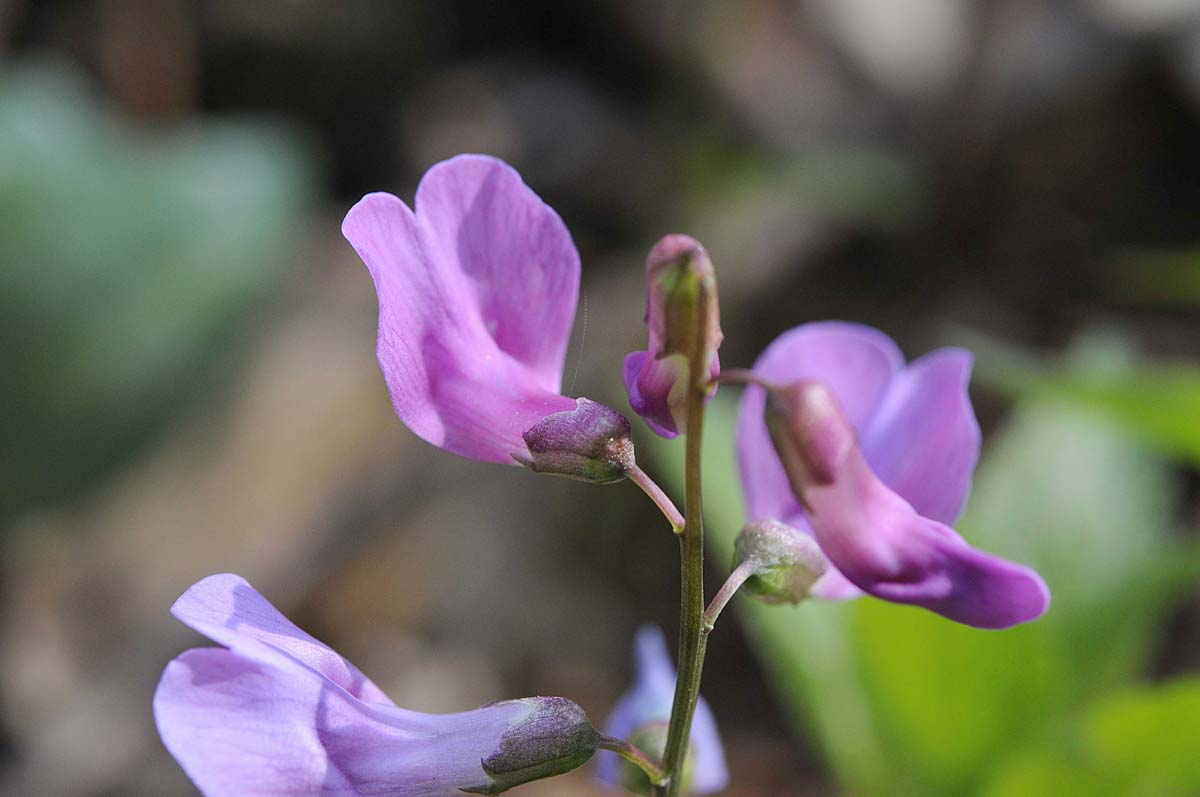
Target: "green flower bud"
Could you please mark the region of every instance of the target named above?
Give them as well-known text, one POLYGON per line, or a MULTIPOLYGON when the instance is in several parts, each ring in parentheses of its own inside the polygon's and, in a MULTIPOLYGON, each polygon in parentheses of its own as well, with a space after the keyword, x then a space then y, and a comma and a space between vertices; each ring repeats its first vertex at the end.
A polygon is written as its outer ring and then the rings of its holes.
POLYGON ((755 571, 742 588, 769 604, 788 603, 795 604, 810 596, 810 589, 825 572, 828 566, 825 556, 810 535, 776 520, 764 520, 745 524, 735 542, 733 565, 735 569, 746 561, 754 563, 755 571))

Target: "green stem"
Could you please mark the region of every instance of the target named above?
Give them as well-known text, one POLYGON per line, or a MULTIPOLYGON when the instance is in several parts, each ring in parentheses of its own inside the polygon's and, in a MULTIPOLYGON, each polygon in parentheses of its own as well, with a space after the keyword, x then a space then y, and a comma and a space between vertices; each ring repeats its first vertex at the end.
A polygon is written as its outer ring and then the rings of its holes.
POLYGON ((646 752, 626 741, 607 736, 601 735, 599 745, 601 749, 610 750, 641 769, 655 787, 666 783, 666 774, 662 767, 646 752))
POLYGON ((658 484, 635 464, 626 467, 626 476, 637 485, 657 506, 671 525, 673 530, 677 534, 682 533, 685 523, 683 516, 675 505, 658 484))
POLYGON ((678 674, 663 763, 668 779, 666 787, 655 787, 654 797, 680 797, 684 784, 682 775, 689 742, 691 725, 698 698, 707 638, 704 628, 703 543, 703 520, 701 490, 701 448, 705 405, 709 388, 706 344, 708 315, 703 287, 701 287, 688 361, 690 382, 687 398, 685 469, 685 528, 680 536, 681 556, 681 588, 678 674))

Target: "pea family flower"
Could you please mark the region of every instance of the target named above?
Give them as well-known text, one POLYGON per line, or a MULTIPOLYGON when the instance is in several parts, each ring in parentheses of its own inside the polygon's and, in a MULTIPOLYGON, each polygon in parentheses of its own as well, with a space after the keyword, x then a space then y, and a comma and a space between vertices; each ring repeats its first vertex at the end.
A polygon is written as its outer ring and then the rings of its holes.
POLYGON ((399 709, 369 679, 337 653, 295 626, 239 576, 213 575, 192 586, 171 608, 179 620, 225 647, 191 649, 167 665, 154 697, 154 715, 163 743, 205 795, 209 797, 259 795, 390 795, 394 797, 461 797, 462 793, 497 794, 520 783, 569 771, 588 761, 600 738, 578 706, 565 699, 552 697, 502 701, 472 711, 438 716, 399 709))
POLYGON ((831 565, 810 590, 814 596, 837 599, 868 593, 885 600, 922 606, 959 622, 983 628, 1001 628, 1034 619, 1045 611, 1050 597, 1044 582, 1034 571, 973 549, 951 527, 967 497, 981 437, 966 389, 972 361, 968 352, 956 349, 937 350, 906 366, 898 348, 886 335, 867 327, 835 321, 802 325, 782 335, 765 350, 753 368, 756 378, 778 386, 769 399, 762 387, 748 388, 741 405, 738 426, 738 457, 750 519, 776 519, 814 537, 831 565))
POLYGON ((623 377, 631 406, 658 435, 673 439, 684 429, 686 422, 686 391, 689 378, 689 355, 697 312, 707 315, 705 346, 710 378, 715 378, 720 371, 718 349, 723 337, 720 327, 715 272, 708 254, 697 241, 687 235, 673 234, 663 238, 652 249, 647 260, 647 308, 648 350, 628 353, 623 364, 623 377))
MULTIPOLYGON (((671 713, 676 681, 676 673, 661 630, 653 626, 644 626, 637 632, 634 651, 635 679, 633 686, 620 698, 610 717, 605 731, 608 736, 630 740, 657 756, 661 756, 666 739, 666 729, 671 713)), ((688 778, 688 793, 700 795, 714 793, 728 786, 729 776, 715 718, 702 697, 697 705, 691 730, 685 773, 688 778)), ((629 777, 637 778, 637 773, 626 765, 612 752, 601 750, 596 757, 596 776, 603 781, 617 786, 630 787, 629 777)))
POLYGON ((348 213, 341 228, 374 277, 379 303, 378 357, 397 414, 419 437, 451 452, 483 461, 513 464, 513 454, 529 458, 523 434, 550 415, 576 410, 577 400, 560 395, 563 364, 579 293, 580 257, 561 218, 523 183, 516 171, 499 159, 477 155, 461 155, 431 167, 420 182, 413 211, 395 196, 381 192, 366 195, 348 213))

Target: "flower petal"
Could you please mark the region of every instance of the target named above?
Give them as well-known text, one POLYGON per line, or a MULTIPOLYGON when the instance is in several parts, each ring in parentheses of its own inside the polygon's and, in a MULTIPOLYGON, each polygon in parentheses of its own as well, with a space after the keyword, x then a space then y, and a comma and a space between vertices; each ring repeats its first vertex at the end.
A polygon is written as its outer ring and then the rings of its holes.
POLYGON ((206 795, 391 795, 395 797, 460 797, 463 792, 491 793, 500 784, 508 787, 573 769, 592 757, 599 737, 580 707, 562 698, 530 698, 494 703, 473 711, 438 715, 408 711, 392 705, 359 671, 327 647, 293 625, 240 577, 220 574, 200 581, 177 601, 172 611, 184 622, 228 647, 190 650, 167 665, 154 698, 155 719, 164 744, 206 795))
MULTIPOLYGON (((572 409, 574 403, 557 395, 559 371, 534 370, 501 349, 488 331, 479 305, 479 286, 453 264, 447 265, 413 213, 399 199, 386 193, 368 194, 349 211, 341 228, 373 275, 379 301, 378 357, 396 412, 408 427, 428 442, 458 454, 480 460, 511 464, 511 452, 525 450, 521 434, 547 414, 572 409)), ((565 348, 568 329, 561 336, 561 348, 565 348)))
POLYGON ((416 207, 423 249, 439 268, 452 273, 463 292, 459 298, 472 300, 473 310, 499 349, 527 367, 537 386, 548 392, 559 393, 564 360, 579 293, 580 263, 576 248, 561 217, 524 184, 517 172, 501 160, 481 155, 461 155, 431 167, 417 189, 416 207))
POLYGON ((814 597, 830 601, 845 600, 859 597, 864 593, 841 573, 832 562, 828 562, 825 571, 813 586, 811 592, 814 597))
POLYGON ((919 514, 945 524, 953 523, 960 513, 970 490, 972 475, 980 450, 980 431, 967 390, 972 360, 971 353, 961 349, 942 349, 930 353, 912 363, 894 379, 883 402, 865 430, 860 430, 862 448, 873 471, 887 485, 912 505, 919 514))
POLYGON ((272 795, 392 795, 396 797, 461 797, 460 789, 490 782, 480 762, 497 749, 504 734, 530 711, 518 702, 502 703, 455 715, 422 715, 388 706, 361 702, 313 670, 279 653, 273 662, 248 658, 233 651, 215 648, 190 650, 167 665, 153 700, 156 722, 165 746, 207 797, 272 795))
POLYGON ((438 439, 425 438, 449 451, 478 460, 510 465, 516 465, 513 454, 527 452, 523 434, 548 416, 577 409, 577 400, 532 387, 527 370, 501 353, 496 356, 506 359, 496 364, 470 359, 445 348, 435 336, 426 341, 424 357, 436 367, 431 369, 428 387, 430 398, 437 411, 441 427, 438 439))
POLYGON ((359 699, 392 706, 390 699, 357 668, 330 648, 296 626, 242 578, 233 574, 219 574, 205 578, 188 589, 172 606, 171 611, 180 621, 214 641, 234 650, 244 648, 245 641, 252 640, 283 652, 325 677, 359 699))
MULTIPOLYGON (((637 633, 635 641, 635 683, 620 699, 609 718, 605 733, 614 738, 627 739, 633 731, 643 725, 669 722, 674 698, 676 672, 662 631, 655 626, 643 626, 637 633)), ((697 705, 690 734, 690 757, 693 768, 690 789, 691 794, 710 794, 725 788, 730 780, 715 717, 702 697, 697 705)), ((599 779, 611 784, 620 785, 619 760, 615 753, 602 750, 596 754, 596 774, 599 779)))
MULTIPOLYGON (((844 322, 826 321, 801 325, 782 334, 763 351, 752 369, 756 375, 773 383, 785 384, 804 379, 817 380, 827 385, 841 403, 846 416, 858 429, 870 418, 887 395, 889 385, 904 363, 901 353, 889 337, 873 328, 844 322)), ((750 520, 777 519, 797 527, 803 512, 789 485, 770 440, 762 417, 766 395, 759 387, 748 387, 742 399, 737 428, 739 466, 750 520)))
POLYGON ((670 392, 679 379, 678 356, 670 356, 661 360, 655 360, 649 351, 635 351, 626 355, 623 364, 623 377, 631 407, 651 428, 655 433, 667 439, 673 439, 680 434, 670 409, 670 392))
POLYGON ((921 606, 958 622, 979 628, 1002 629, 1035 619, 1047 610, 1050 599, 1048 587, 1035 570, 974 549, 951 528, 915 514, 897 528, 893 544, 905 547, 902 557, 912 567, 903 580, 875 583, 869 592, 877 597, 894 602, 921 606))
POLYGON ((855 431, 839 410, 836 399, 821 383, 811 383, 784 396, 796 398, 791 404, 772 402, 772 412, 779 412, 798 455, 792 470, 792 484, 803 498, 813 533, 824 554, 846 579, 869 594, 889 601, 922 606, 953 620, 981 628, 1003 628, 1037 618, 1048 606, 1049 592, 1036 572, 971 548, 957 533, 943 524, 924 517, 873 473, 856 441, 855 431))

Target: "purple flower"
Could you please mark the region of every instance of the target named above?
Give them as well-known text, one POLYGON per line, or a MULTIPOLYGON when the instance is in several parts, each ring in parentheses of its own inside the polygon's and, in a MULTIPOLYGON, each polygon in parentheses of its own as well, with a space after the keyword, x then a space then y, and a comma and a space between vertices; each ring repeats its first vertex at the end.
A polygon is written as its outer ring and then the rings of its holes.
POLYGON ((379 300, 378 356, 397 414, 415 433, 432 444, 473 459, 512 464, 512 453, 528 455, 522 434, 547 416, 576 409, 576 401, 560 394, 564 358, 578 298, 580 269, 579 255, 561 218, 524 184, 515 170, 493 157, 461 155, 431 167, 416 191, 415 213, 396 197, 382 192, 366 195, 348 212, 341 229, 372 273, 379 300))
MULTIPOLYGON (((635 642, 635 681, 632 687, 620 698, 609 719, 605 732, 609 737, 643 743, 656 742, 659 749, 642 748, 652 755, 661 758, 674 698, 676 674, 662 631, 653 626, 645 626, 638 630, 635 642)), ((728 772, 715 718, 702 697, 697 705, 690 734, 689 750, 684 772, 690 777, 689 792, 697 795, 714 793, 726 787, 729 779, 728 772)), ((622 761, 612 752, 601 750, 596 755, 596 774, 599 779, 613 785, 623 785, 622 761)))
POLYGON ((369 679, 337 653, 296 627, 239 576, 214 574, 191 587, 171 608, 179 620, 225 647, 191 649, 167 665, 154 697, 154 714, 163 743, 205 795, 391 795, 395 797, 461 797, 462 792, 492 794, 533 779, 569 771, 589 759, 599 738, 577 705, 558 697, 503 701, 460 714, 430 715, 397 708, 369 679))
POLYGON ((647 261, 647 310, 648 350, 628 353, 623 364, 623 377, 631 406, 657 434, 668 439, 678 436, 686 426, 686 397, 689 374, 688 361, 698 288, 702 290, 703 311, 707 317, 706 352, 709 363, 709 377, 716 379, 720 369, 717 351, 723 337, 720 327, 714 269, 706 251, 697 241, 686 235, 674 234, 662 238, 650 252, 647 261))
POLYGON ((753 368, 757 377, 785 389, 774 392, 772 408, 762 387, 750 387, 743 398, 738 423, 738 457, 750 519, 777 519, 813 535, 832 565, 811 589, 815 596, 836 599, 852 597, 865 592, 890 601, 922 606, 959 622, 986 628, 1001 628, 1034 619, 1046 610, 1050 594, 1036 572, 975 550, 950 528, 965 503, 980 445, 980 433, 967 392, 971 355, 960 349, 938 349, 906 366, 897 346, 886 335, 868 327, 838 322, 804 324, 783 334, 766 349, 753 368), (765 408, 785 430, 776 429, 776 448, 764 417, 765 408), (779 457, 782 451, 789 463, 786 470, 779 457))

